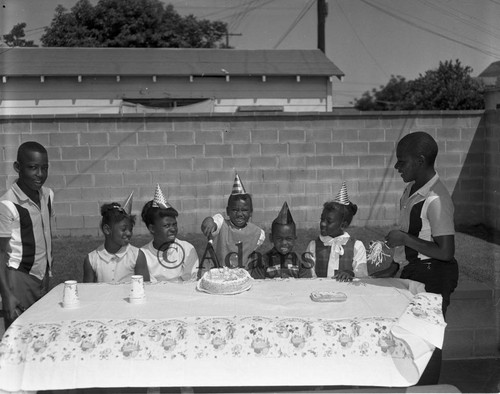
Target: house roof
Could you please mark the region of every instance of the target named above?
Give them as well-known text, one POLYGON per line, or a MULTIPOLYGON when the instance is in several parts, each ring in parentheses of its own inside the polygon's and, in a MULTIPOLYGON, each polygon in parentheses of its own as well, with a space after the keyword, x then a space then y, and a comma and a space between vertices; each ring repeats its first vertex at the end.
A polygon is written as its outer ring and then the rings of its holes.
POLYGON ((500 76, 500 61, 498 61, 490 64, 483 72, 478 75, 478 77, 496 77, 500 76))
POLYGON ((187 76, 191 75, 220 76, 280 75, 323 76, 335 76, 340 77, 345 74, 319 50, 257 50, 211 49, 133 48, 44 48, 0 48, 0 76, 63 76, 86 75, 99 76, 110 75, 131 76, 152 75, 187 76))

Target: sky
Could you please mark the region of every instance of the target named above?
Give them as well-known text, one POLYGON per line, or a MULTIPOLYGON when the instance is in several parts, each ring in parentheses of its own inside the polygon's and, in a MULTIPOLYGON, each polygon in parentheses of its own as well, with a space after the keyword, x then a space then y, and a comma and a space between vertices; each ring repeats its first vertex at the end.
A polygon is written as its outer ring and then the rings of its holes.
MULTIPOLYGON (((413 79, 431 69, 436 69, 441 61, 458 59, 465 66, 473 68, 472 76, 476 76, 492 63, 500 59, 500 0, 327 0, 328 8, 325 36, 325 53, 345 74, 343 81, 334 81, 334 106, 348 106, 365 92, 386 84, 392 75, 400 75, 408 79, 413 79)), ((192 14, 201 19, 221 20, 227 23, 230 33, 229 44, 237 49, 317 49, 317 9, 315 0, 166 0, 182 15, 192 14)), ((0 0, 0 34, 6 34, 16 23, 26 22, 27 38, 38 43, 44 27, 50 24, 56 5, 61 4, 69 10, 78 0, 0 0)))

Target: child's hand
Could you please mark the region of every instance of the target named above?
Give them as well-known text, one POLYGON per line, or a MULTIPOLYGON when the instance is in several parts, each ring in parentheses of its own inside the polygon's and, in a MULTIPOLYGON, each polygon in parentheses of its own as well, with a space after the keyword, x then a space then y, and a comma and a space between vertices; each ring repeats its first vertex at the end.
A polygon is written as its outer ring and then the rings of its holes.
POLYGON ((217 230, 217 226, 212 217, 208 217, 203 220, 203 221, 201 225, 201 230, 204 235, 208 238, 210 237, 213 232, 217 230))
POLYGON ((351 271, 340 271, 340 270, 336 272, 333 278, 341 282, 351 282, 354 277, 354 273, 351 271))

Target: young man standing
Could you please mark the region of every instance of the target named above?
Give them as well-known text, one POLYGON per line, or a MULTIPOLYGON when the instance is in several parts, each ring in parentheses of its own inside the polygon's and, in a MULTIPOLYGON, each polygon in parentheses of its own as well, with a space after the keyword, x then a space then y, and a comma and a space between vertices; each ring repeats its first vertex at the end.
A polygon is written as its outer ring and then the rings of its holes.
POLYGON ((47 151, 40 143, 30 141, 24 143, 18 148, 17 157, 14 168, 18 175, 18 179, 4 195, 0 197, 0 290, 5 315, 4 320, 6 329, 24 311, 44 295, 48 289, 49 275, 52 262, 51 240, 51 224, 53 196, 53 190, 43 187, 48 175, 48 156, 47 151))

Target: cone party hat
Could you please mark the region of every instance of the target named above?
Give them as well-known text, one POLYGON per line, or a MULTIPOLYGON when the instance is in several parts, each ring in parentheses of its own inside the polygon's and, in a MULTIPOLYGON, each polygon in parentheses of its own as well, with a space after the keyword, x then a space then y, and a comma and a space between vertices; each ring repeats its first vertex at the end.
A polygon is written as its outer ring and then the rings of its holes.
POLYGON ((350 203, 349 197, 348 196, 347 189, 345 181, 342 184, 342 186, 334 200, 334 201, 343 205, 349 205, 350 203))
POLYGON ((275 223, 284 225, 289 224, 294 224, 293 218, 290 211, 286 201, 285 201, 277 217, 274 221, 275 223))
POLYGON ((129 215, 130 215, 132 211, 133 197, 134 192, 132 191, 125 201, 122 205, 123 210, 129 215))
POLYGON ((167 201, 159 185, 157 183, 155 191, 152 205, 153 207, 157 207, 165 209, 172 208, 172 207, 167 201))
POLYGON ((247 194, 245 189, 238 174, 236 173, 235 172, 235 176, 231 194, 234 195, 247 194))

